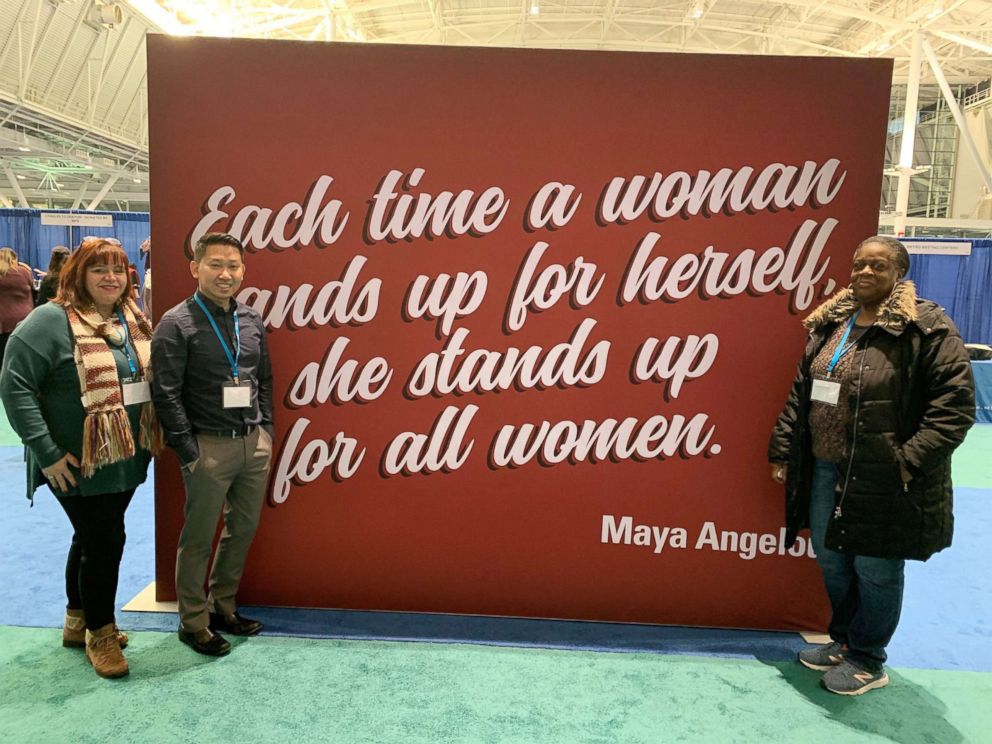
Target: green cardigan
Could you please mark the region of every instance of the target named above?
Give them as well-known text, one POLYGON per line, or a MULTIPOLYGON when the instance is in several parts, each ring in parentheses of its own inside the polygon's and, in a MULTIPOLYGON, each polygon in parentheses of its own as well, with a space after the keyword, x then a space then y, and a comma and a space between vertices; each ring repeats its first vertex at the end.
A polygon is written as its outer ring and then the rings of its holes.
MULTIPOLYGON (((11 426, 25 444, 28 498, 32 498, 35 490, 46 482, 40 470, 56 462, 68 452, 81 459, 84 413, 78 376, 73 356, 73 341, 64 307, 53 303, 48 303, 35 309, 13 332, 8 342, 0 376, 0 394, 11 426)), ((137 487, 146 477, 150 454, 137 445, 140 419, 140 405, 127 408, 137 448, 137 454, 128 460, 101 467, 89 478, 83 478, 78 469, 72 468, 78 485, 69 489, 68 494, 84 496, 122 492, 137 487)), ((116 360, 119 378, 131 376, 124 350, 108 344, 116 360)))

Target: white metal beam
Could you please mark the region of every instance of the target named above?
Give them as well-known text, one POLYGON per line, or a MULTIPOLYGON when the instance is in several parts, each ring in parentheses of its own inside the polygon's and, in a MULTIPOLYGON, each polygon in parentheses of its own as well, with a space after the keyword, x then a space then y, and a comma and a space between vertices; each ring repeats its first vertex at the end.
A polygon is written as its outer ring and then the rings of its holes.
POLYGON ((145 94, 146 90, 147 72, 146 68, 139 82, 135 89, 130 103, 125 111, 122 121, 127 122, 130 118, 135 105, 140 101, 142 105, 142 112, 141 117, 142 121, 142 125, 139 129, 141 134, 137 139, 136 144, 143 144, 147 136, 147 129, 144 125, 144 119, 147 112, 146 98, 145 94))
MULTIPOLYGON (((8 55, 13 47, 13 40, 19 36, 13 30, 19 27, 23 17, 28 11, 31 6, 30 2, 25 1, 21 3, 18 13, 14 20, 14 25, 12 26, 12 31, 8 36, 0 52, 0 69, 4 66, 8 55)), ((45 0, 36 0, 36 4, 40 7, 40 4, 45 0)))
MULTIPOLYGON (((921 227, 938 228, 951 230, 964 228, 984 231, 992 233, 992 220, 984 219, 946 218, 908 218, 906 222, 908 227, 921 227)), ((879 215, 879 225, 894 225, 894 215, 879 215)))
POLYGON ((915 145, 916 124, 918 116, 918 102, 922 56, 923 33, 917 30, 913 36, 912 55, 909 72, 909 81, 907 89, 904 112, 902 138, 897 167, 899 175, 897 188, 895 234, 899 237, 905 234, 905 221, 908 213, 911 179, 915 172, 913 168, 913 156, 915 145))
POLYGON ((112 175, 103 186, 86 208, 87 211, 92 211, 96 209, 100 203, 110 191, 119 179, 120 175, 112 175))
MULTIPOLYGON (((145 50, 145 36, 143 35, 136 47, 130 59, 125 73, 122 77, 106 110, 105 116, 103 120, 103 127, 106 128, 112 119, 113 113, 118 104, 121 94, 131 89, 128 83, 133 74, 139 67, 138 63, 139 57, 145 50)), ((139 88, 144 87, 144 70, 141 79, 139 82, 139 88)), ((146 67, 143 58, 140 65, 142 70, 146 67)), ((124 117, 127 118, 126 114, 130 112, 130 106, 124 117)))
POLYGON ((111 57, 109 50, 110 42, 110 34, 102 30, 99 35, 103 47, 101 55, 95 60, 87 60, 86 82, 87 86, 86 94, 87 108, 86 120, 89 125, 94 125, 97 104, 102 87, 106 69, 109 65, 109 61, 111 57), (98 66, 96 84, 94 85, 91 62, 97 62, 98 66))
POLYGON ((79 209, 88 187, 88 184, 84 182, 80 191, 73 203, 71 207, 72 210, 77 210, 79 209))
MULTIPOLYGON (((903 46, 910 48, 908 43, 916 30, 929 32, 931 26, 935 25, 948 15, 956 11, 962 6, 969 2, 969 0, 955 0, 948 7, 944 7, 942 14, 932 15, 935 6, 922 3, 914 10, 906 14, 906 21, 908 26, 899 31, 885 35, 888 41, 894 46, 903 46)), ((878 56, 893 56, 886 51, 878 56)), ((901 9, 896 8, 897 13, 901 9)))
MULTIPOLYGON (((36 56, 38 35, 38 31, 41 21, 41 11, 42 5, 39 1, 36 6, 34 21, 31 25, 31 38, 26 43, 20 34, 25 22, 18 24, 16 28, 18 37, 19 52, 20 82, 18 90, 19 99, 24 99, 28 81, 36 56)), ((46 36, 49 24, 46 24, 45 31, 46 36)))
MULTIPOLYGON (((520 0, 519 15, 516 26, 515 41, 515 46, 525 46, 524 41, 527 23, 529 18, 531 5, 534 0, 520 0)), ((464 31, 466 24, 462 23, 458 23, 453 26, 454 30, 472 41, 474 40, 464 31)))
POLYGON ((426 0, 430 10, 434 29, 437 35, 438 40, 443 43, 445 39, 445 33, 442 6, 441 7, 442 0, 426 0))
POLYGON ((317 24, 325 19, 326 13, 326 8, 317 8, 305 10, 299 9, 294 10, 281 8, 266 11, 264 22, 254 23, 250 26, 251 34, 261 36, 274 31, 285 30, 290 24, 297 25, 307 20, 317 24))
POLYGON ((988 55, 992 55, 992 45, 982 43, 955 33, 936 30, 931 32, 935 36, 970 48, 988 55))
MULTIPOLYGON (((88 3, 81 3, 81 7, 68 38, 63 45, 63 49, 49 83, 49 89, 53 88, 55 82, 59 77, 66 62, 69 56, 70 51, 73 46, 80 29, 87 16, 89 8, 88 3)), ((72 96, 70 95, 66 102, 70 101, 72 96)))
POLYGON ((16 196, 21 207, 27 208, 30 206, 20 186, 14 173, 8 164, 3 164, 3 170, 16 196))
POLYGON ((922 42, 923 50, 937 79, 946 102, 953 115, 958 127, 961 138, 965 143, 983 180, 987 193, 992 194, 992 176, 987 165, 983 161, 979 153, 960 108, 944 75, 938 59, 928 41, 924 38, 922 42))
MULTIPOLYGON (((116 58, 133 17, 129 15, 120 30, 115 33, 115 41, 112 51, 107 55, 107 48, 111 34, 106 34, 106 42, 104 46, 104 56, 102 60, 96 89, 90 98, 91 102, 87 119, 89 125, 95 123, 99 102, 110 66, 112 60, 116 58)), ((137 53, 137 49, 132 59, 132 63, 137 53)))
MULTIPOLYGON (((71 103, 76 97, 77 91, 81 83, 85 77, 89 86, 90 68, 93 55, 102 38, 102 34, 96 33, 88 50, 83 62, 80 66, 74 82, 66 99, 66 103, 71 103)), ((85 99, 88 101, 88 94, 85 99)))
MULTIPOLYGON (((830 2, 824 3, 814 0, 778 0, 779 3, 815 9, 843 18, 873 23, 887 29, 911 30, 914 24, 900 17, 883 15, 871 12, 864 7, 869 4, 861 3, 851 6, 845 6, 830 2)), ((898 8, 894 8, 894 12, 898 12, 898 8)))

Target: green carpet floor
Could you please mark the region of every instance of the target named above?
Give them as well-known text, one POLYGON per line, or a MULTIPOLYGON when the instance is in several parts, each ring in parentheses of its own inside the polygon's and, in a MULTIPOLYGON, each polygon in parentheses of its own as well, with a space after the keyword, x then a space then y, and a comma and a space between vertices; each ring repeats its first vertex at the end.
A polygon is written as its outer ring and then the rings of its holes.
MULTIPOLYGON (((952 461, 953 469, 953 481, 955 486, 970 488, 992 488, 992 433, 992 425, 987 424, 973 426, 968 434, 965 441, 956 453, 952 461)), ((988 740, 992 742, 992 732, 988 740)))
POLYGON ((820 690, 817 674, 795 664, 651 654, 621 654, 457 645, 259 638, 239 642, 230 656, 212 661, 180 646, 173 634, 137 632, 127 653, 133 671, 128 678, 110 681, 96 677, 79 650, 61 648, 59 630, 0 627, 0 741, 36 744, 142 742, 286 742, 397 743, 482 742, 582 744, 681 742, 933 742, 939 744, 988 741, 992 727, 992 674, 890 669, 892 681, 887 692, 850 700, 820 690))
POLYGON ((0 407, 0 446, 20 446, 21 442, 20 439, 12 429, 1 406, 0 407))

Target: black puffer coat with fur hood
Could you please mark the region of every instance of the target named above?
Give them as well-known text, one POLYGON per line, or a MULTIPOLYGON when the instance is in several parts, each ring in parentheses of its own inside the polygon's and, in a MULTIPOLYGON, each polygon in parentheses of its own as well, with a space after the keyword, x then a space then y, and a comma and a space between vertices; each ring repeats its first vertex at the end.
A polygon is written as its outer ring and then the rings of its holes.
MULTIPOLYGON (((974 384, 968 356, 956 327, 937 304, 917 298, 913 282, 899 281, 880 309, 878 319, 859 339, 854 350, 845 461, 841 463, 836 499, 839 508, 828 528, 825 546, 838 552, 875 557, 924 560, 951 543, 953 529, 951 455, 975 420, 974 384)), ((850 289, 843 290, 818 308, 803 322, 811 333, 786 405, 778 419, 769 446, 769 461, 788 465, 786 488, 787 543, 791 544, 799 530, 809 526, 809 505, 813 466, 812 441, 808 423, 812 362, 838 325, 847 321, 859 307, 850 289)))

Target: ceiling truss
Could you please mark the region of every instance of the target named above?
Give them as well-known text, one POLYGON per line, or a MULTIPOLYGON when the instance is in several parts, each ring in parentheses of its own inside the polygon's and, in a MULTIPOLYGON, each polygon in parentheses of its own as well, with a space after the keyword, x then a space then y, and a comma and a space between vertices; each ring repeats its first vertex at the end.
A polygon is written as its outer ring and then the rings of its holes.
MULTIPOLYGON (((733 0, 145 0, 0 0, 0 195, 0 204, 82 208, 148 209, 148 183, 145 36, 149 31, 177 34, 293 39, 334 43, 363 42, 670 52, 888 57, 895 61, 894 86, 908 81, 913 34, 923 29, 951 85, 982 86, 992 79, 992 0, 777 1, 733 0)), ((926 66, 922 84, 936 86, 926 66)))

